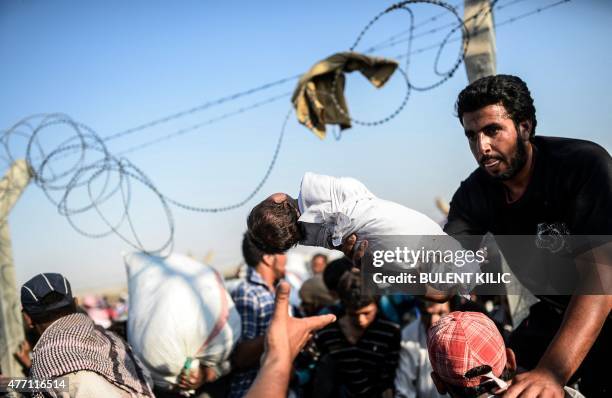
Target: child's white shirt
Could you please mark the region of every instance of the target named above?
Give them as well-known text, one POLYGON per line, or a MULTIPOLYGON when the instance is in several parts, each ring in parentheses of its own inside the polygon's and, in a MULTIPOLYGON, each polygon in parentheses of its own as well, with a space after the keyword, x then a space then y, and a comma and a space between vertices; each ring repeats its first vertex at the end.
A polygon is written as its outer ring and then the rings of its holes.
MULTIPOLYGON (((306 236, 299 243, 303 245, 324 247, 330 249, 338 249, 346 238, 355 233, 359 241, 368 240, 368 251, 381 250, 394 250, 397 242, 411 242, 411 246, 418 248, 423 246, 429 249, 461 249, 460 244, 448 236, 437 223, 425 215, 415 210, 396 203, 378 198, 356 179, 345 177, 335 177, 306 172, 302 180, 298 200, 300 214, 299 220, 306 236), (398 239, 390 239, 389 236, 402 237, 398 239), (407 236, 414 236, 411 241, 407 236)), ((467 264, 463 271, 471 270, 476 273, 479 269, 479 263, 467 264)), ((464 286, 461 290, 468 291, 474 286, 464 286)), ((450 269, 446 265, 443 269, 450 269)))

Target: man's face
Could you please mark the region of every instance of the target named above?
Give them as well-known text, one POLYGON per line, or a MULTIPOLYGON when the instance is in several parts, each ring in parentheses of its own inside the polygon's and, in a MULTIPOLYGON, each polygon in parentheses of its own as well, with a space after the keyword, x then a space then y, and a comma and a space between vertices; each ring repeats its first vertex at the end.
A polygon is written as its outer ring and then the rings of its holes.
POLYGON ((275 277, 276 280, 279 280, 285 277, 286 269, 287 256, 283 253, 284 254, 275 254, 273 260, 272 267, 275 277))
POLYGON ((421 319, 426 329, 435 323, 442 317, 450 312, 450 308, 448 302, 444 303, 437 303, 425 308, 421 316, 421 319))
POLYGON ((351 321, 354 326, 363 330, 370 326, 370 325, 374 320, 376 316, 378 308, 376 303, 372 303, 366 306, 356 309, 347 308, 347 314, 350 318, 351 321))
POLYGON ((462 118, 465 134, 468 139, 471 150, 480 167, 495 179, 506 180, 513 178, 524 166, 526 162, 526 143, 520 138, 513 120, 508 116, 503 104, 487 105, 477 111, 464 113, 462 118))
POLYGON ((313 274, 319 274, 323 272, 327 264, 325 258, 321 256, 317 256, 313 258, 311 262, 311 266, 313 274))

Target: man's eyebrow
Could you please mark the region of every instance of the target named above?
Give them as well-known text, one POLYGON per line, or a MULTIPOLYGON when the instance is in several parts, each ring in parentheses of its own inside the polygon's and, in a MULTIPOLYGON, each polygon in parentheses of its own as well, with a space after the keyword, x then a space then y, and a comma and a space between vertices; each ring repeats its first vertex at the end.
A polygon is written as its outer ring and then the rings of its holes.
POLYGON ((503 127, 500 123, 494 122, 493 122, 486 125, 481 129, 484 131, 485 131, 493 129, 498 129, 503 127))
MULTIPOLYGON (((503 127, 500 123, 494 122, 493 122, 486 125, 479 130, 482 131, 488 131, 496 129, 500 129, 503 127)), ((476 133, 472 130, 466 129, 464 131, 465 135, 469 137, 470 136, 474 135, 476 133)))

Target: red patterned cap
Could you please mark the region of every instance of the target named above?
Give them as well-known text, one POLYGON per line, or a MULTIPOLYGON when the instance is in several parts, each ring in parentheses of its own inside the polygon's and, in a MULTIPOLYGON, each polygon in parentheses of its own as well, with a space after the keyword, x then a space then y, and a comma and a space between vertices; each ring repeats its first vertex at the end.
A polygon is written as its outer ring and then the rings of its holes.
POLYGON ((441 379, 453 385, 468 387, 477 386, 490 379, 500 377, 506 364, 506 353, 503 339, 493 322, 484 314, 476 312, 464 312, 456 311, 444 316, 429 329, 427 343, 430 361, 433 369, 441 379), (486 365, 492 369, 489 375, 482 375, 482 372, 476 372, 480 376, 466 377, 467 371, 486 365))

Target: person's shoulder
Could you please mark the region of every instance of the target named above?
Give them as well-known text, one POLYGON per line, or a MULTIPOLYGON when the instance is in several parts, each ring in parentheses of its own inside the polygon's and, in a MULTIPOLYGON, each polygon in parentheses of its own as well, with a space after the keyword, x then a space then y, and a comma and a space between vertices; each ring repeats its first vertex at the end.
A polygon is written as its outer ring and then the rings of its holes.
POLYGON ((385 319, 381 317, 377 317, 371 326, 371 329, 380 332, 400 336, 401 332, 399 325, 396 323, 385 319))
POLYGON ((244 300, 248 299, 257 300, 259 291, 258 292, 257 286, 251 283, 247 280, 242 280, 236 287, 232 292, 231 296, 234 301, 240 300, 244 300))
POLYGON ((410 341, 414 341, 418 340, 419 330, 421 323, 420 319, 415 319, 403 328, 402 327, 401 334, 402 340, 403 342, 410 341))
POLYGON ((536 148, 544 154, 550 160, 578 166, 582 164, 586 165, 596 163, 607 163, 611 161, 610 155, 605 148, 594 142, 586 140, 571 138, 543 136, 535 136, 533 141, 536 148))
POLYGON ((493 183, 484 170, 478 167, 464 180, 461 182, 459 187, 456 191, 451 201, 451 208, 459 206, 464 207, 475 202, 478 204, 469 207, 473 207, 480 208, 482 204, 482 198, 488 197, 491 189, 494 189, 493 183))
POLYGON ((329 341, 333 341, 339 338, 339 337, 342 332, 337 322, 334 322, 315 332, 315 338, 319 344, 325 345, 329 341))
POLYGON ((481 189, 487 185, 491 180, 483 170, 479 166, 474 170, 473 170, 467 178, 461 182, 460 189, 481 189))

